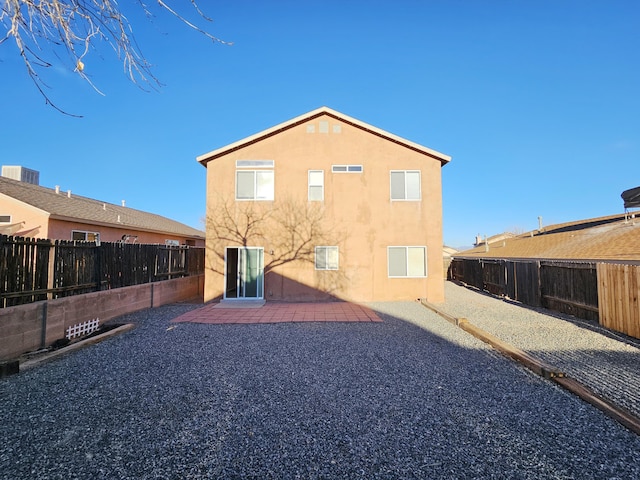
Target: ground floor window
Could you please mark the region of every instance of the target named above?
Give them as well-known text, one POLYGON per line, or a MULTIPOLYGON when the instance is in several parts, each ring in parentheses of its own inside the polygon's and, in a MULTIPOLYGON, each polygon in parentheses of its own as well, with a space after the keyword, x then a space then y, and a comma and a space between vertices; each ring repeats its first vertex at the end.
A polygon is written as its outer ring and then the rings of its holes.
POLYGON ((97 232, 80 231, 74 230, 72 232, 72 240, 77 241, 100 242, 100 234, 97 232))
POLYGON ((337 246, 316 246, 315 249, 315 266, 316 270, 338 270, 338 266, 339 254, 337 246))
POLYGON ((427 277, 426 262, 426 246, 388 246, 388 276, 394 278, 402 278, 427 277))

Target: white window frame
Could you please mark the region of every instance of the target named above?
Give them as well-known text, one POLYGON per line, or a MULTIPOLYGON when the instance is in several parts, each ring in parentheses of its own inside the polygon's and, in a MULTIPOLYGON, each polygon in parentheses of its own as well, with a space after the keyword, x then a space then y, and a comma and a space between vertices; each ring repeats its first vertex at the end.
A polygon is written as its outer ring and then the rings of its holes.
POLYGON ((389 180, 390 178, 390 201, 422 201, 422 195, 421 170, 391 170, 389 180), (393 195, 391 179, 394 173, 404 173, 404 198, 394 198, 393 195), (407 180, 407 173, 418 173, 418 198, 407 198, 408 185, 407 180))
POLYGON ((315 246, 315 253, 314 264, 315 270, 322 271, 335 271, 339 269, 339 246, 315 246), (318 262, 319 256, 323 256, 325 268, 318 268, 318 262), (335 263, 329 262, 329 252, 330 250, 334 252, 335 258, 335 263))
POLYGON ((363 166, 354 164, 350 165, 344 164, 337 165, 332 165, 332 173, 363 173, 363 166))
POLYGON ((425 278, 428 276, 427 265, 427 246, 387 246, 387 258, 388 278, 425 278), (390 250, 393 249, 401 249, 401 248, 405 250, 405 259, 406 275, 391 275, 390 254, 390 250), (424 273, 425 274, 419 275, 410 274, 411 269, 410 264, 410 251, 419 249, 423 251, 424 273))
POLYGON ((235 201, 273 201, 275 193, 275 179, 274 170, 243 169, 236 169, 236 178, 235 201), (253 173, 253 196, 250 198, 238 198, 238 173, 253 173), (258 197, 258 180, 259 174, 265 175, 266 174, 270 174, 271 185, 271 189, 268 196, 258 197))
POLYGON ((0 214, 0 224, 11 224, 12 222, 12 217, 10 214, 6 215, 0 214), (8 219, 7 221, 3 221, 2 218, 3 217, 7 217, 8 219))
POLYGON ((308 201, 324 201, 324 170, 308 170, 308 201), (311 198, 311 187, 321 187, 321 197, 319 200, 311 198), (318 173, 322 175, 322 180, 321 184, 313 183, 312 182, 311 178, 313 173, 318 174, 318 173))
POLYGON ((71 240, 73 241, 77 241, 96 242, 99 246, 100 242, 100 234, 99 232, 95 232, 78 230, 72 230, 71 233, 71 240), (85 239, 74 239, 74 234, 79 234, 83 234, 84 238, 85 239), (93 235, 93 240, 88 239, 89 235, 93 235))
POLYGON ((274 160, 236 160, 236 168, 240 169, 245 168, 251 169, 255 169, 274 168, 274 160))

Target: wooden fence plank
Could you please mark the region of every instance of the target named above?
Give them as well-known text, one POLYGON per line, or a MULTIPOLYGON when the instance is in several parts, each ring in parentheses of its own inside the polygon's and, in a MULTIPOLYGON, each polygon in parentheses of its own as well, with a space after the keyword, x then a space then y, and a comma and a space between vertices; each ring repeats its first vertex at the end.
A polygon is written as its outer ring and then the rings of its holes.
POLYGON ((640 285, 640 266, 632 265, 606 264, 598 264, 598 291, 601 316, 600 324, 608 328, 640 339, 640 306, 638 297, 640 285))
POLYGON ((182 246, 112 243, 104 242, 98 245, 92 242, 86 242, 22 238, 0 235, 0 308, 54 298, 175 278, 204 272, 204 248, 182 246))

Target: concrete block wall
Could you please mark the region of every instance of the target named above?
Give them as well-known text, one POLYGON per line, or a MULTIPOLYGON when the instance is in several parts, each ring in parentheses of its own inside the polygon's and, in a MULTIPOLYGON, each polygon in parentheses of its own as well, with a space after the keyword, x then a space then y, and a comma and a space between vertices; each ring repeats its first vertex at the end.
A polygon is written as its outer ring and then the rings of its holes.
POLYGON ((0 361, 15 358, 24 353, 46 347, 57 340, 65 337, 67 327, 98 318, 101 324, 125 314, 145 309, 196 298, 202 299, 204 292, 204 274, 188 277, 68 297, 0 309, 0 361))

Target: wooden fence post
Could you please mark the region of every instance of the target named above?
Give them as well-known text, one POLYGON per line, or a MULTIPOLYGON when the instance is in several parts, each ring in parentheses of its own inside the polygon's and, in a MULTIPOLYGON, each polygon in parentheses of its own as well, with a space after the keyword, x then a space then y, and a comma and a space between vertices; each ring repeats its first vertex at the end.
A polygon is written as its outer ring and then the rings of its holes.
POLYGON ((47 300, 53 299, 54 277, 55 268, 55 264, 57 259, 57 241, 50 244, 49 250, 49 258, 47 274, 47 300))

